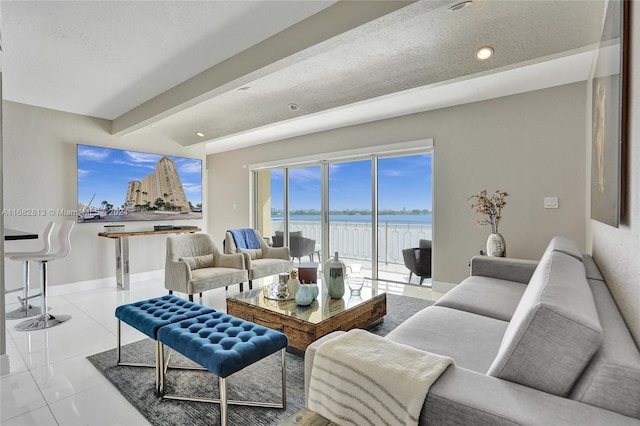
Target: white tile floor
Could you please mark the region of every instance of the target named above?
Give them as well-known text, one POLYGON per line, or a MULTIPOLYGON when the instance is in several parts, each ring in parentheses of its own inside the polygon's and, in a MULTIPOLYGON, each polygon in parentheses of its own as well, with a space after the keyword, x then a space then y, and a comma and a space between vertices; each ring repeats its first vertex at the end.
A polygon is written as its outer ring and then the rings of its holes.
MULTIPOLYGON (((117 306, 167 294, 161 278, 147 281, 132 282, 129 291, 116 290, 115 284, 99 288, 79 289, 77 285, 59 286, 52 288, 49 304, 51 314, 65 314, 73 316, 69 322, 47 330, 24 332, 16 331, 14 327, 19 320, 7 320, 7 351, 11 370, 0 378, 1 393, 0 420, 1 425, 145 425, 149 424, 93 366, 85 357, 116 347, 116 320, 114 313, 117 306)), ((426 287, 381 283, 378 289, 393 293, 435 300, 441 295, 426 287)), ((225 310, 225 291, 221 289, 206 292, 201 303, 219 310, 225 310)), ((124 325, 123 330, 123 345, 146 337, 124 325)), ((7 295, 7 312, 17 308, 15 293, 7 295)), ((238 286, 230 287, 231 293, 237 292, 238 286)))

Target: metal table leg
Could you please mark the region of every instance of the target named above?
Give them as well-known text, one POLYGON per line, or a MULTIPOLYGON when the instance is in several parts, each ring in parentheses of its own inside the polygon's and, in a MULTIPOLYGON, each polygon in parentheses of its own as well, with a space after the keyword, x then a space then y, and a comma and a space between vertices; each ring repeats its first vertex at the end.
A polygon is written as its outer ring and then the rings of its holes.
POLYGON ((130 290, 129 264, 129 252, 128 237, 124 236, 120 236, 116 241, 116 269, 117 289, 130 290))

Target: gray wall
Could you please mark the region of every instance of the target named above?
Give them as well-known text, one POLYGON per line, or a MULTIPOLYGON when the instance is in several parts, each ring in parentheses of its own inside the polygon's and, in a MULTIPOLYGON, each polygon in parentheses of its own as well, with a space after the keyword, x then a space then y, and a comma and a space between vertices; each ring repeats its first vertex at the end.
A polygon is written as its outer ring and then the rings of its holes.
POLYGON ((245 165, 327 152, 430 138, 434 139, 434 279, 442 289, 448 283, 458 283, 468 275, 468 259, 485 246, 490 229, 477 226, 466 198, 482 189, 502 189, 511 193, 499 228, 506 238, 509 257, 538 259, 552 236, 560 234, 574 239, 583 249, 585 245, 585 185, 586 149, 585 144, 586 84, 579 83, 565 86, 324 132, 208 156, 209 230, 217 241, 221 241, 227 228, 249 226, 250 174, 245 165), (559 196, 560 209, 555 210, 543 209, 544 196, 559 196))
MULTIPOLYGON (((5 101, 3 105, 4 140, 3 145, 4 209, 77 209, 76 143, 205 159, 204 147, 187 149, 167 138, 148 132, 122 137, 111 136, 109 121, 5 101)), ((115 248, 114 240, 98 237, 104 224, 81 223, 75 226, 72 235, 72 252, 68 258, 53 263, 49 269, 51 285, 115 277, 115 248)), ((164 270, 165 237, 159 236, 130 238, 131 273, 164 270)), ((34 217, 5 216, 4 220, 7 227, 41 233, 49 220, 62 220, 66 218, 47 215, 34 217)), ((20 263, 7 260, 5 264, 5 285, 7 289, 20 288, 20 263)), ((6 242, 5 251, 35 250, 41 248, 42 241, 6 242)), ((140 230, 153 229, 154 222, 127 222, 125 230, 140 230)), ((192 223, 204 227, 204 220, 197 220, 192 223)), ((186 224, 186 221, 176 221, 176 224, 186 224)))
MULTIPOLYGON (((640 123, 638 119, 640 115, 640 43, 632 43, 630 53, 631 63, 630 88, 629 97, 630 101, 628 143, 628 209, 619 228, 615 228, 593 221, 589 221, 587 231, 591 238, 589 243, 593 248, 593 255, 607 281, 616 301, 633 333, 635 341, 640 344, 640 123)), ((640 5, 637 1, 632 4, 632 22, 640 25, 640 5)), ((640 29, 638 25, 631 25, 632 34, 631 40, 640 40, 640 29)))

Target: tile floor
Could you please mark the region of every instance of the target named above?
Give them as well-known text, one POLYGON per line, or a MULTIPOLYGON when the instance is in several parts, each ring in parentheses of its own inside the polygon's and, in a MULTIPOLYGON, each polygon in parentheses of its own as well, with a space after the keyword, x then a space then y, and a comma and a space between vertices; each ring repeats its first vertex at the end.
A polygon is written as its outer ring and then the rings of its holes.
MULTIPOLYGON (((7 351, 11 368, 8 373, 0 377, 1 394, 0 424, 8 426, 13 425, 145 425, 149 424, 92 365, 85 357, 116 347, 116 322, 114 314, 116 306, 167 294, 162 279, 131 282, 131 289, 126 291, 116 289, 114 284, 81 289, 77 284, 51 287, 49 302, 51 314, 65 314, 73 316, 69 322, 47 330, 24 332, 15 331, 14 327, 18 320, 7 320, 7 351)), ((379 282, 379 289, 392 293, 435 300, 441 295, 425 287, 379 282)), ((201 303, 219 310, 225 310, 225 293, 223 289, 206 292, 201 303)), ((141 339, 144 335, 124 325, 123 330, 123 345, 141 339)), ((7 297, 7 312, 17 308, 16 293, 9 293, 7 297)), ((232 294, 239 289, 235 286, 228 289, 232 294)))

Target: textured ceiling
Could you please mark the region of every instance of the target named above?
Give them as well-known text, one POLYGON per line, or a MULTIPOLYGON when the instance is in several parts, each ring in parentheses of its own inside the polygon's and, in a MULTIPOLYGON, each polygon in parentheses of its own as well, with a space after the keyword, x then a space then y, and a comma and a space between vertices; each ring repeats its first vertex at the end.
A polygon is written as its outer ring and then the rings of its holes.
MULTIPOLYGON (((583 54, 594 49, 601 36, 605 1, 476 0, 459 11, 448 10, 456 1, 417 1, 413 2, 239 2, 217 1, 191 2, 2 2, 3 44, 8 46, 4 60, 7 99, 114 119, 114 130, 124 134, 139 131, 161 132, 183 145, 208 143, 208 153, 239 147, 230 143, 235 138, 255 134, 245 145, 287 136, 277 130, 293 123, 310 131, 343 125, 383 116, 372 111, 382 99, 389 115, 416 111, 487 98, 486 87, 497 96, 585 79, 592 61, 583 54), (477 61, 472 54, 483 44, 495 48, 495 56, 486 62, 477 61), (344 117, 368 104, 371 108, 349 122, 344 117), (464 83, 481 80, 482 88, 464 83), (296 112, 287 107, 291 102, 300 106, 296 112), (13 52, 13 43, 22 48, 13 52), (561 60, 566 54, 575 59, 561 60)), ((616 34, 616 19, 606 24, 607 33, 616 34)))

